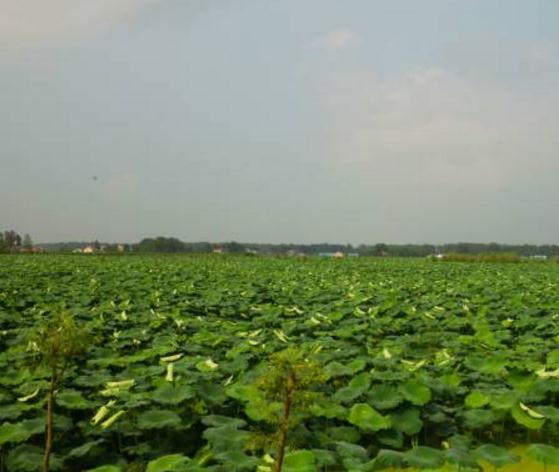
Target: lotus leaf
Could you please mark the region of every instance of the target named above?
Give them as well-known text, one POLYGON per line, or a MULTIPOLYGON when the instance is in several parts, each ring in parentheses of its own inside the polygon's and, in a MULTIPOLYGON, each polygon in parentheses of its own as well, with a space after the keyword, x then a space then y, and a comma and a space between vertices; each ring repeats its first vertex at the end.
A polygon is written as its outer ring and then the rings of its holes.
POLYGON ((350 422, 365 431, 377 431, 389 428, 392 426, 392 421, 390 417, 381 415, 368 404, 360 403, 352 406, 348 418, 350 422))

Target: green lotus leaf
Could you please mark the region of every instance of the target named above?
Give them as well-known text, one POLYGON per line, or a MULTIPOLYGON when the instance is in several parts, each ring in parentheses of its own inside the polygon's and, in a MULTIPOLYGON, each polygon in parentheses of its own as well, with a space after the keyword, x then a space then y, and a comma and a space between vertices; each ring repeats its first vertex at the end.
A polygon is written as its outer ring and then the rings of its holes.
POLYGON ((227 466, 228 470, 233 470, 237 472, 245 471, 250 472, 254 471, 261 462, 261 460, 253 456, 250 456, 244 453, 240 450, 228 450, 215 454, 215 459, 227 466))
POLYGON ((190 460, 189 458, 183 455, 179 454, 170 454, 151 461, 147 464, 146 472, 170 472, 181 471, 184 467, 190 460))
POLYGON ((551 422, 555 424, 559 424, 559 408, 558 408, 551 406, 539 406, 538 405, 537 410, 551 422))
POLYGON ((326 470, 331 467, 335 466, 337 463, 336 455, 331 451, 323 449, 313 449, 312 451, 314 452, 316 460, 316 465, 319 470, 326 470))
POLYGON ((153 400, 161 404, 177 405, 194 396, 194 391, 189 385, 174 386, 167 384, 154 391, 152 395, 153 400))
POLYGON ((108 381, 109 381, 111 377, 109 372, 105 370, 100 371, 88 371, 87 375, 83 375, 78 377, 73 381, 73 385, 85 387, 96 387, 100 388, 108 381))
POLYGON ((497 410, 509 410, 515 406, 518 402, 518 395, 516 392, 509 390, 501 390, 491 394, 490 405, 493 408, 497 410))
POLYGON ((482 470, 478 463, 471 451, 467 448, 456 447, 452 447, 446 451, 445 454, 447 462, 453 465, 457 466, 458 470, 482 470))
POLYGON ((388 469, 398 469, 404 466, 404 454, 400 452, 386 449, 381 449, 373 460, 367 464, 366 470, 371 472, 383 470, 388 469))
MULTIPOLYGON (((6 461, 6 470, 16 472, 36 472, 44 469, 43 468, 44 450, 40 447, 29 445, 20 445, 9 452, 6 461)), ((62 463, 55 454, 51 454, 50 461, 50 466, 49 470, 55 471, 62 470, 62 463)))
POLYGON ((328 437, 334 441, 349 442, 347 443, 358 444, 361 438, 361 434, 357 428, 350 426, 341 426, 339 427, 333 427, 328 429, 328 437))
POLYGON ((89 469, 84 472, 122 472, 122 470, 120 467, 113 465, 102 465, 104 466, 97 467, 93 469, 89 469))
POLYGON ((382 445, 397 449, 403 448, 404 442, 404 436, 402 432, 398 430, 394 429, 390 429, 386 430, 383 430, 376 433, 376 438, 382 445))
POLYGON ((479 391, 474 391, 469 394, 465 399, 465 406, 468 408, 481 408, 486 405, 491 401, 490 397, 479 391))
POLYGON ((10 443, 14 444, 26 441, 31 435, 30 431, 24 427, 23 423, 17 423, 13 424, 9 423, 5 423, 0 426, 0 446, 6 443, 10 443))
POLYGON ((56 404, 68 409, 75 410, 79 410, 90 409, 93 403, 85 399, 81 394, 81 393, 75 390, 66 389, 60 393, 55 396, 56 404))
POLYGON ((531 444, 526 451, 529 456, 538 461, 546 465, 559 465, 559 449, 553 446, 542 444, 531 444))
POLYGON ((352 378, 348 385, 348 386, 338 390, 334 396, 335 400, 342 401, 340 402, 348 403, 353 401, 359 397, 369 389, 372 380, 370 374, 366 373, 362 373, 352 378))
POLYGON ((432 395, 430 389, 417 379, 412 379, 399 386, 399 390, 406 400, 407 400, 415 405, 421 406, 427 403, 431 400, 432 395))
POLYGON ((255 421, 265 421, 272 422, 279 418, 282 413, 284 407, 282 402, 271 402, 267 403, 262 400, 249 403, 245 406, 245 412, 247 416, 251 419, 255 421))
POLYGON ((221 427, 226 426, 234 428, 241 428, 246 426, 246 422, 242 419, 223 416, 217 415, 209 415, 202 417, 202 423, 208 426, 217 427, 221 427))
POLYGON ((72 457, 79 458, 87 455, 98 446, 104 442, 104 440, 100 439, 99 440, 91 441, 84 444, 83 445, 73 449, 68 453, 68 457, 72 457))
POLYGON ((559 368, 559 350, 553 350, 547 354, 547 365, 552 368, 559 368))
POLYGON ((149 410, 139 415, 138 420, 138 427, 141 429, 151 429, 174 428, 181 426, 181 418, 174 412, 166 410, 149 410))
POLYGON ((356 359, 352 361, 346 366, 351 370, 351 375, 353 375, 360 371, 364 369, 366 365, 366 361, 363 359, 356 359))
POLYGON ((395 429, 404 433, 409 436, 413 436, 419 433, 423 426, 423 422, 420 417, 420 410, 413 408, 409 408, 402 411, 398 412, 392 414, 392 422, 395 429))
POLYGON ((330 378, 342 376, 349 376, 353 374, 352 369, 336 361, 334 361, 325 366, 325 374, 327 378, 330 378))
POLYGON ((366 449, 358 444, 354 444, 343 441, 337 441, 333 443, 333 444, 338 455, 344 459, 356 459, 361 462, 368 460, 368 453, 366 449))
POLYGON ((512 416, 517 423, 529 429, 534 430, 539 430, 544 425, 545 421, 545 417, 541 418, 536 418, 532 416, 526 411, 521 408, 520 405, 516 405, 511 411, 512 416))
POLYGON ((261 392, 253 385, 237 382, 231 384, 225 389, 225 393, 227 396, 243 402, 253 401, 261 398, 261 392))
POLYGON ((422 446, 418 446, 404 453, 404 461, 408 467, 414 467, 420 469, 433 469, 441 467, 444 462, 444 456, 441 451, 428 447, 422 446))
POLYGON ((364 431, 377 431, 390 428, 392 425, 392 419, 388 416, 383 416, 371 407, 370 405, 362 403, 352 405, 348 418, 349 422, 357 426, 364 431))
POLYGON ((447 441, 450 448, 465 450, 469 450, 471 445, 471 438, 465 435, 456 434, 451 437, 447 441))
POLYGON ((390 409, 394 408, 400 404, 402 400, 402 397, 398 390, 393 386, 389 385, 377 385, 372 387, 369 394, 368 399, 372 405, 376 408, 380 410, 390 409))
POLYGON ((23 413, 27 412, 36 408, 35 406, 24 403, 12 403, 14 404, 3 405, 0 409, 0 421, 9 420, 15 420, 19 418, 23 413))
POLYGON ((468 356, 465 360, 465 364, 472 370, 486 374, 493 375, 502 374, 505 370, 507 365, 507 361, 505 357, 501 355, 493 355, 488 357, 486 356, 483 357, 479 356, 468 356))
POLYGON ((497 418, 496 414, 492 410, 478 409, 474 409, 466 411, 461 415, 463 416, 465 425, 469 428, 474 429, 478 429, 486 427, 492 424, 497 418))
POLYGON ((536 381, 535 375, 525 373, 521 371, 513 371, 509 373, 506 379, 507 383, 511 386, 517 390, 522 392, 526 392, 530 390, 536 381))
POLYGON ((19 423, 30 433, 31 436, 38 434, 42 434, 45 432, 46 422, 46 417, 41 417, 37 418, 25 420, 19 423))
POLYGON ((454 390, 458 388, 461 384, 463 380, 457 373, 453 372, 442 376, 441 379, 444 386, 451 390, 454 390))
POLYGON ((196 368, 201 372, 211 372, 216 371, 219 367, 219 365, 210 358, 208 358, 208 359, 200 361, 196 364, 196 368))
POLYGON ((490 444, 486 444, 477 448, 473 453, 477 460, 482 460, 487 462, 495 467, 502 467, 519 462, 520 458, 519 456, 503 448, 490 444))
POLYGON ((313 451, 309 450, 299 450, 286 454, 283 464, 282 468, 282 472, 317 472, 316 457, 313 451))
POLYGON ((208 405, 215 406, 219 406, 223 404, 227 399, 224 388, 218 383, 202 381, 196 385, 196 391, 197 395, 201 397, 208 405))
POLYGON ((243 450, 246 442, 249 436, 249 432, 240 430, 232 426, 222 426, 220 427, 215 427, 209 428, 204 431, 203 436, 210 444, 213 451, 223 452, 235 450, 243 450))
POLYGON ((313 416, 321 417, 319 416, 325 417, 330 419, 335 418, 344 419, 347 415, 347 408, 343 406, 338 403, 331 401, 324 400, 311 405, 310 410, 313 416))

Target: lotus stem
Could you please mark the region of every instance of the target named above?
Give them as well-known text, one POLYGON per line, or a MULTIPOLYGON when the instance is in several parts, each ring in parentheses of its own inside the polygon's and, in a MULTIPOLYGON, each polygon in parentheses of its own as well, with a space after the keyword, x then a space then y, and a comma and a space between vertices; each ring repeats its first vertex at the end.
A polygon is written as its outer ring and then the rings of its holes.
POLYGON ((287 393, 284 405, 284 412, 279 431, 279 438, 278 455, 275 467, 275 472, 281 472, 284 458, 287 434, 289 427, 289 422, 290 412, 296 388, 296 384, 294 372, 290 370, 287 380, 287 393))
POLYGON ((47 418, 46 433, 45 452, 44 457, 43 472, 48 472, 50 464, 50 457, 52 449, 53 423, 54 397, 54 393, 56 381, 57 374, 56 367, 53 367, 52 370, 51 378, 47 395, 47 418))

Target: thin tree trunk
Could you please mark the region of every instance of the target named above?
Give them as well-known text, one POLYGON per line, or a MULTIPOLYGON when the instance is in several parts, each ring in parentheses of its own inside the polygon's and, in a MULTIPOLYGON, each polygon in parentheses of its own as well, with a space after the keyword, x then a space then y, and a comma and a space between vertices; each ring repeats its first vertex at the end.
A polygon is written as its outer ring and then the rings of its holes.
POLYGON ((52 447, 53 421, 54 395, 55 386, 56 382, 56 370, 57 369, 53 368, 48 392, 47 397, 47 414, 46 437, 45 448, 44 461, 43 472, 49 472, 50 458, 52 447))
POLYGON ((290 372, 287 379, 287 394, 284 405, 284 412, 282 422, 279 431, 279 436, 278 455, 275 467, 275 472, 281 472, 284 458, 287 434, 289 427, 289 422, 290 412, 296 388, 295 377, 294 373, 290 372))

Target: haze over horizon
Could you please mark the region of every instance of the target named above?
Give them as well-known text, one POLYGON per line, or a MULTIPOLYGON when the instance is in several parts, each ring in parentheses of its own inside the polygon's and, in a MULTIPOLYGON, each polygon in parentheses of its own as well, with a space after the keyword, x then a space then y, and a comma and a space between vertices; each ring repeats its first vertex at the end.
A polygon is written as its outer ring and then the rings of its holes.
POLYGON ((559 2, 551 0, 522 1, 472 0, 379 1, 291 0, 95 0, 0 0, 0 202, 0 228, 31 234, 35 241, 136 241, 149 236, 174 236, 186 241, 234 241, 272 243, 445 243, 450 242, 559 243, 559 66, 559 2))

